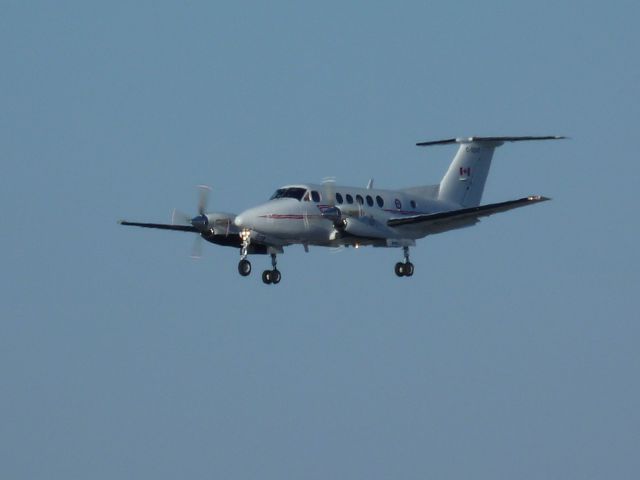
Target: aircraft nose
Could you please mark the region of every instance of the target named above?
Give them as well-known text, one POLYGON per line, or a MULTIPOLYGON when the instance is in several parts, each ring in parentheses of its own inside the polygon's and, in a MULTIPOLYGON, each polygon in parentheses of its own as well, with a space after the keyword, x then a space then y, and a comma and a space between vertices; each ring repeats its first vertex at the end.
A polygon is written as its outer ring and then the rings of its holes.
POLYGON ((239 214, 235 218, 234 222, 237 227, 242 228, 253 228, 256 221, 256 208, 251 208, 244 211, 239 214))
POLYGON ((263 218, 267 213, 266 206, 257 206, 244 211, 237 215, 234 221, 235 225, 240 228, 257 229, 264 227, 263 222, 263 218))

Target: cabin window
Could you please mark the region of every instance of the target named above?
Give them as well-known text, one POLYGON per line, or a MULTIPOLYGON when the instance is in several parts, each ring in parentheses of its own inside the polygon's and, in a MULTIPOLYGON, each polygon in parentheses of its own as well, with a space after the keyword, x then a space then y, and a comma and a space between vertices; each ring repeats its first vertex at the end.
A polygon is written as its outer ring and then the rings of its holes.
POLYGON ((380 195, 376 196, 376 200, 378 207, 382 208, 384 205, 384 201, 380 195))
POLYGON ((288 188, 283 188, 279 189, 271 196, 270 200, 282 198, 294 198, 300 201, 303 197, 307 189, 296 187, 290 187, 288 188))
POLYGON ((396 198, 395 201, 395 205, 396 209, 400 210, 402 209, 402 205, 400 200, 396 198))
POLYGON ((415 207, 417 206, 415 201, 413 200, 411 200, 410 203, 411 208, 413 209, 417 208, 415 207))
POLYGON ((374 204, 373 198, 369 195, 366 196, 366 201, 368 206, 372 207, 374 204))
POLYGON ((348 204, 353 204, 353 198, 351 194, 346 194, 346 200, 348 204))
POLYGON ((356 200, 358 204, 362 205, 364 204, 364 200, 362 196, 358 194, 357 196, 356 194, 356 200))
POLYGON ((311 194, 312 201, 317 203, 320 202, 320 195, 318 191, 312 191, 311 194))
POLYGON ((341 193, 336 193, 335 196, 336 200, 338 204, 342 204, 343 202, 343 197, 341 193))

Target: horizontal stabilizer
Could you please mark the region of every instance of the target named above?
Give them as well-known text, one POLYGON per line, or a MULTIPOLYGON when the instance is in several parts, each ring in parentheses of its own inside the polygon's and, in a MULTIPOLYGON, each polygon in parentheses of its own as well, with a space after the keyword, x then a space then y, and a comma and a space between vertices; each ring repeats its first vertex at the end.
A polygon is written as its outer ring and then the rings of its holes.
POLYGON ((561 136, 508 136, 506 137, 469 137, 445 139, 443 140, 429 141, 416 143, 417 146, 429 146, 438 145, 455 144, 480 143, 501 144, 505 142, 530 141, 533 140, 553 140, 564 139, 567 137, 561 136))
POLYGON ((158 229, 189 232, 193 232, 198 233, 198 231, 195 227, 188 225, 178 225, 162 224, 150 223, 130 222, 122 220, 117 223, 122 225, 129 226, 133 226, 158 229))
POLYGON ((393 218, 387 221, 388 226, 393 227, 412 225, 416 225, 427 226, 433 224, 438 224, 457 223, 463 220, 476 220, 480 217, 486 216, 545 201, 550 200, 550 198, 539 196, 530 196, 524 198, 498 203, 463 209, 431 214, 416 215, 408 217, 393 218))

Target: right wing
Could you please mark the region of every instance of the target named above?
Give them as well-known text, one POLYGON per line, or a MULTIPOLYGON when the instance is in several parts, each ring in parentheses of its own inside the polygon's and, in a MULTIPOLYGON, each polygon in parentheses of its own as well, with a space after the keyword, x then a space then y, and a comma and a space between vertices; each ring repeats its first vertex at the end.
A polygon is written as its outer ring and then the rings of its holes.
POLYGON ((406 217, 401 217, 389 219, 387 223, 390 227, 414 226, 420 229, 424 229, 429 233, 440 233, 446 231, 473 225, 482 217, 549 200, 550 198, 539 196, 530 196, 523 198, 509 201, 450 211, 431 214, 424 214, 406 217))

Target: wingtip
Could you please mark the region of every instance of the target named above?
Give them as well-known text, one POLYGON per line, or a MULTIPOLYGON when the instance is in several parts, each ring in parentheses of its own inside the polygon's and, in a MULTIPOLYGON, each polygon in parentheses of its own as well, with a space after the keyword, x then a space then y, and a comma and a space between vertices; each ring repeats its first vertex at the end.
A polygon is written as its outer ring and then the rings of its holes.
POLYGON ((538 195, 531 195, 526 198, 530 201, 536 202, 540 202, 553 200, 549 197, 538 195))

